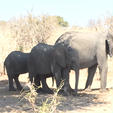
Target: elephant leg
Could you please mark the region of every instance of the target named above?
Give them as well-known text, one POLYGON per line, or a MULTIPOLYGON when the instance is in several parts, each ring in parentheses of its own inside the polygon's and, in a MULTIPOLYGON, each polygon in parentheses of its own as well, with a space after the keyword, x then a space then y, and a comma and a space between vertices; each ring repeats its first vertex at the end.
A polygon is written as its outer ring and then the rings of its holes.
POLYGON ((102 91, 106 90, 107 78, 108 67, 106 53, 104 56, 104 53, 102 57, 101 58, 99 53, 97 57, 98 65, 100 74, 101 82, 100 80, 101 89, 102 91))
POLYGON ((41 80, 40 75, 36 75, 35 77, 34 75, 34 87, 37 92, 38 93, 42 92, 41 83, 40 84, 41 80))
POLYGON ((29 80, 31 83, 32 85, 33 81, 33 74, 29 72, 29 80))
POLYGON ((97 68, 97 64, 93 66, 88 68, 88 76, 85 88, 86 89, 90 91, 91 89, 91 87, 94 76, 95 73, 97 68))
POLYGON ((58 89, 60 86, 61 80, 62 80, 61 76, 61 72, 56 72, 55 74, 56 84, 58 89))
POLYGON ((64 95, 72 95, 70 94, 75 95, 75 90, 71 88, 70 84, 69 83, 69 73, 70 69, 66 68, 62 70, 62 78, 64 81, 64 85, 61 90, 65 91, 64 92, 64 95))
POLYGON ((14 87, 13 83, 13 79, 12 75, 9 75, 8 73, 9 85, 9 91, 16 91, 16 89, 14 87))
POLYGON ((55 77, 57 88, 61 87, 60 86, 60 84, 62 79, 61 72, 60 68, 57 67, 56 72, 54 73, 55 75, 55 77))
POLYGON ((108 66, 106 62, 103 66, 99 66, 99 69, 101 81, 100 86, 101 84, 101 89, 103 92, 106 88, 107 80, 107 76, 108 66))
POLYGON ((79 77, 79 68, 76 68, 75 71, 76 76, 75 89, 75 95, 77 95, 78 89, 79 77))
POLYGON ((65 69, 62 69, 62 72, 59 66, 55 66, 57 67, 54 69, 56 69, 55 74, 55 78, 57 87, 58 93, 59 94, 66 96, 70 95, 70 91, 71 89, 69 83, 69 70, 65 69), (63 86, 61 86, 61 82, 63 81, 64 82, 63 86))
POLYGON ((48 86, 46 82, 46 77, 41 77, 42 87, 43 92, 46 93, 53 94, 53 92, 48 86))
POLYGON ((63 71, 64 75, 63 73, 64 79, 64 90, 69 96, 71 94, 72 90, 71 86, 70 88, 69 79, 69 70, 68 69, 64 69, 63 71))
POLYGON ((21 91, 23 88, 20 83, 18 79, 18 76, 20 75, 15 75, 14 79, 17 87, 17 90, 21 91))
POLYGON ((34 78, 35 87, 39 87, 41 85, 40 82, 41 80, 39 75, 36 75, 34 78))
POLYGON ((57 88, 58 95, 59 94, 65 96, 69 95, 69 90, 68 92, 69 87, 68 89, 69 86, 66 84, 69 84, 65 82, 67 81, 68 83, 66 76, 64 75, 66 75, 64 70, 63 69, 62 74, 61 76, 61 71, 59 69, 56 73, 55 71, 55 77, 57 88), (63 83, 63 84, 60 83, 64 82, 63 83))

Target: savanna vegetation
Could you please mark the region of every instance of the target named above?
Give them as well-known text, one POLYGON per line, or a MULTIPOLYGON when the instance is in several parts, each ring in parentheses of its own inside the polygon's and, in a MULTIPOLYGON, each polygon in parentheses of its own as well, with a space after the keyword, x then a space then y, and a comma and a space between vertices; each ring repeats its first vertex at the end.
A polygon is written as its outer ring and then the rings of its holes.
MULTIPOLYGON (((110 17, 106 17, 106 18, 102 20, 100 19, 96 21, 94 20, 89 20, 88 26, 84 27, 81 27, 74 25, 70 27, 68 22, 63 19, 62 17, 58 16, 51 16, 47 15, 39 16, 34 16, 33 14, 29 13, 28 15, 20 17, 21 18, 13 18, 8 21, 0 21, 0 76, 2 76, 2 79, 0 82, 1 87, 2 85, 4 86, 4 77, 6 81, 7 76, 3 76, 3 64, 4 60, 8 54, 12 51, 17 50, 25 52, 30 52, 31 48, 40 42, 42 42, 50 44, 54 44, 54 43, 59 36, 63 33, 67 31, 76 31, 85 32, 89 31, 94 32, 104 32, 108 31, 113 32, 113 16, 110 17), (3 81, 3 85, 1 82, 2 81, 3 81)), ((71 97, 66 100, 64 97, 58 97, 57 94, 57 90, 54 96, 47 97, 47 95, 43 97, 39 96, 34 90, 33 87, 28 84, 27 83, 27 87, 29 87, 30 91, 22 93, 20 98, 20 95, 18 96, 20 100, 17 99, 19 103, 23 102, 23 104, 21 104, 22 108, 25 104, 26 105, 26 110, 22 111, 13 111, 12 106, 8 105, 4 107, 8 108, 7 106, 11 107, 11 110, 8 111, 8 109, 5 111, 18 113, 21 112, 26 113, 31 111, 35 113, 50 113, 61 112, 65 112, 69 113, 70 109, 74 110, 74 103, 75 105, 77 110, 79 109, 83 109, 83 112, 89 109, 84 107, 90 105, 91 102, 93 107, 94 104, 94 106, 98 104, 99 102, 103 104, 104 103, 102 99, 98 98, 99 97, 103 95, 96 91, 96 94, 90 93, 89 94, 89 95, 82 92, 79 97, 71 97), (68 108, 69 106, 70 105, 66 105, 66 101, 70 104, 72 108, 68 108), (24 103, 28 103, 28 106, 27 105, 24 103), (74 101, 71 100, 74 98, 74 101), (37 107, 38 105, 39 103, 39 107, 37 107), (27 107, 29 106, 31 107, 29 108, 27 107)), ((113 59, 109 60, 109 72, 112 76, 113 61, 111 60, 113 59)), ((113 90, 110 90, 107 96, 111 96, 113 90)), ((110 81, 109 85, 111 89, 113 88, 113 84, 112 86, 110 81)), ((0 97, 1 99, 3 95, 4 97, 4 93, 2 96, 1 90, 0 94, 1 93, 0 97)), ((0 105, 0 110, 4 106, 0 105)), ((82 75, 84 72, 87 73, 85 70, 83 73, 81 71, 82 75)), ((96 78, 97 82, 100 79, 97 79, 98 77, 96 78)), ((13 108, 18 110, 18 105, 17 108, 13 108)), ((5 84, 8 84, 7 80, 5 84)), ((113 77, 112 79, 112 84, 113 82, 113 77)), ((103 112, 105 110, 101 111, 99 112, 103 112)), ((98 72, 97 70, 97 74, 98 76, 98 72)), ((4 110, 1 112, 5 112, 4 110)), ((108 93, 104 94, 107 95, 107 94, 108 93)), ((110 79, 111 81, 111 76, 110 79)), ((108 107, 111 105, 107 106, 108 107)))

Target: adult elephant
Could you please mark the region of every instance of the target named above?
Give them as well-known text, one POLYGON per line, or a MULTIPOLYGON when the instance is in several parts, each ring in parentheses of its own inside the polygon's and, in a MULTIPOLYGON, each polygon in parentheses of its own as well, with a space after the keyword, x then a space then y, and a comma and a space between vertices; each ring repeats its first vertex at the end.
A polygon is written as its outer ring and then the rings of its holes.
POLYGON ((27 65, 27 61, 29 54, 30 53, 25 53, 18 51, 14 51, 10 53, 6 58, 4 62, 4 74, 5 72, 5 67, 6 69, 9 81, 9 91, 16 91, 16 88, 15 90, 13 83, 13 81, 14 79, 17 87, 17 90, 22 90, 22 87, 18 79, 19 75, 22 74, 29 72, 28 71, 27 65))
MULTIPOLYGON (((46 75, 55 77, 57 85, 58 88, 60 84, 63 77, 61 73, 62 73, 62 69, 64 69, 68 68, 69 64, 67 47, 66 49, 64 46, 60 45, 55 45, 55 46, 42 43, 39 43, 39 44, 34 47, 33 47, 31 51, 28 59, 28 63, 29 75, 31 83, 34 82, 35 82, 36 86, 38 82, 40 79, 42 82, 42 87, 43 91, 47 92, 48 93, 53 93, 53 91, 51 91, 51 90, 48 86, 46 82, 46 75)), ((66 84, 68 84, 67 82, 66 84)))
POLYGON ((88 76, 86 84, 85 89, 88 88, 90 89, 93 79, 95 73, 98 65, 101 79, 101 88, 103 91, 106 87, 107 75, 108 68, 107 61, 107 56, 109 53, 110 57, 113 55, 113 36, 109 33, 107 34, 95 32, 76 32, 72 31, 74 32, 67 32, 60 36, 57 40, 55 44, 55 45, 60 44, 60 45, 64 45, 68 48, 69 56, 70 54, 71 64, 71 69, 74 69, 76 73, 76 77, 75 90, 77 94, 78 85, 79 73, 79 69, 88 68, 88 76))

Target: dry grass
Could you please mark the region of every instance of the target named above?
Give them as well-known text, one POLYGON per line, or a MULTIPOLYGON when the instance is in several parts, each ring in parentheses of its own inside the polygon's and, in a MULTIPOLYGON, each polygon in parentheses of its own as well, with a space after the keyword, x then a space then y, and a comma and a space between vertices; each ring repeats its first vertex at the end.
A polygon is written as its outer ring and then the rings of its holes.
POLYGON ((7 22, 0 24, 0 56, 0 72, 4 71, 3 70, 3 64, 4 60, 6 57, 11 51, 18 50, 26 52, 30 52, 31 48, 40 42, 47 42, 47 41, 50 37, 57 27, 56 21, 55 18, 53 18, 49 16, 45 15, 40 17, 36 17, 31 14, 26 15, 28 16, 24 16, 17 19, 13 19, 7 22))
MULTIPOLYGON (((0 111, 3 112, 8 112, 12 113, 13 112, 17 113, 24 112, 22 113, 34 112, 32 111, 39 113, 54 113, 59 111, 67 113, 77 113, 81 112, 82 113, 86 112, 90 113, 91 112, 95 112, 97 113, 97 111, 106 113, 111 111, 113 103, 112 92, 113 94, 113 76, 112 78, 113 70, 113 59, 109 59, 108 64, 108 74, 107 87, 110 90, 105 93, 101 94, 98 89, 99 89, 100 87, 99 74, 98 70, 97 70, 92 87, 93 89, 97 89, 91 92, 85 92, 79 91, 79 96, 77 97, 67 97, 59 98, 59 97, 55 95, 49 96, 51 95, 43 95, 41 96, 37 94, 31 86, 28 87, 31 88, 31 92, 27 92, 24 96, 27 101, 23 101, 18 104, 18 96, 19 96, 18 92, 14 93, 15 92, 8 92, 8 85, 7 76, 0 76, 0 107, 0 111), (55 110, 57 109, 58 111, 55 110)), ((90 28, 73 27, 71 28, 63 28, 56 25, 55 18, 52 18, 48 16, 36 17, 30 14, 26 15, 28 16, 17 18, 19 19, 14 19, 8 22, 1 25, 0 23, 0 72, 4 71, 3 70, 3 63, 5 58, 11 51, 18 50, 22 50, 26 52, 29 52, 31 48, 35 45, 40 42, 46 42, 49 44, 54 44, 54 43, 59 36, 63 33, 67 31, 73 31, 71 30, 84 32, 91 31, 104 31, 104 28, 99 26, 90 28)), ((80 72, 79 89, 83 89, 85 86, 85 84, 87 76, 87 70, 81 70, 80 72)), ((75 84, 75 78, 74 73, 75 72, 71 71, 70 78, 70 83, 72 88, 74 88, 75 84)), ((24 75, 20 76, 20 81, 24 84, 26 81, 25 77, 23 77, 24 75)), ((47 82, 50 87, 51 87, 51 80, 47 78, 47 82)), ((110 24, 111 20, 109 23, 110 24)))
MULTIPOLYGON (((61 27, 57 25, 57 21, 55 17, 53 17, 46 15, 38 17, 34 16, 30 13, 26 16, 23 16, 19 18, 14 18, 7 22, 4 22, 4 21, 0 23, 0 59, 0 72, 4 71, 3 70, 3 64, 4 60, 8 54, 12 51, 16 50, 20 50, 25 52, 29 52, 33 46, 39 43, 40 42, 45 42, 49 44, 54 44, 57 38, 62 34, 67 31, 76 31, 85 32, 89 31, 93 32, 97 31, 101 31, 103 32, 107 30, 103 27, 105 26, 99 26, 99 25, 92 27, 77 27, 79 26, 71 27, 61 27)), ((105 24, 109 25, 107 26, 112 26, 112 17, 107 19, 105 24)))
POLYGON ((28 101, 28 105, 30 105, 33 112, 34 113, 56 113, 57 112, 58 113, 57 109, 56 111, 58 104, 59 106, 59 101, 58 96, 57 96, 59 91, 62 87, 64 83, 62 80, 60 87, 59 85, 59 87, 55 92, 54 90, 54 95, 53 95, 49 97, 45 100, 41 102, 41 106, 37 106, 37 103, 36 105, 38 98, 38 94, 35 89, 34 85, 30 83, 27 83, 27 87, 30 89, 26 91, 22 91, 21 94, 21 96, 19 97, 23 98, 19 101, 22 102, 23 99, 26 99, 28 101))
MULTIPOLYGON (((100 77, 98 71, 97 71, 93 81, 92 88, 93 90, 90 92, 82 91, 78 91, 78 96, 75 97, 73 96, 64 97, 60 96, 56 96, 48 94, 44 95, 45 94, 36 94, 36 101, 32 100, 31 102, 36 103, 37 106, 40 111, 42 111, 42 108, 45 112, 48 109, 52 108, 51 104, 50 106, 51 101, 54 109, 55 108, 56 109, 56 113, 80 113, 78 112, 83 113, 85 112, 90 113, 112 113, 113 109, 113 95, 112 97, 113 91, 113 75, 112 77, 113 69, 112 71, 113 65, 113 59, 109 59, 109 68, 108 75, 107 86, 108 90, 106 92, 102 93, 99 91, 100 86, 100 82, 98 78, 100 77), (54 100, 54 98, 56 98, 56 103, 54 100), (55 103, 53 103, 54 101, 55 103), (52 101, 53 99, 53 102, 52 101)), ((19 101, 20 94, 16 91, 17 92, 9 92, 8 89, 8 80, 7 76, 0 76, 0 112, 3 113, 29 113, 33 112, 32 106, 31 105, 28 100, 24 99, 21 101, 19 101)), ((87 70, 81 70, 79 82, 79 89, 83 89, 85 86, 87 75, 87 70)), ((20 81, 22 85, 26 87, 27 81, 27 75, 24 74, 20 76, 20 81)), ((73 70, 70 74, 70 82, 72 87, 74 87, 74 74, 73 70)), ((50 88, 52 88, 50 84, 51 84, 51 80, 49 78, 47 81, 48 86, 49 84, 50 88)), ((31 98, 35 98, 34 94, 31 98)), ((32 96, 30 95, 26 96, 28 97, 32 96)), ((25 91, 29 91, 27 90, 25 89, 25 91)))
POLYGON ((10 28, 12 36, 16 40, 18 47, 19 50, 27 51, 31 49, 34 46, 40 42, 46 42, 47 39, 50 38, 51 35, 53 31, 56 27, 56 24, 54 19, 53 19, 49 16, 35 17, 31 14, 28 14, 28 16, 19 18, 20 19, 17 19, 10 21, 10 28))

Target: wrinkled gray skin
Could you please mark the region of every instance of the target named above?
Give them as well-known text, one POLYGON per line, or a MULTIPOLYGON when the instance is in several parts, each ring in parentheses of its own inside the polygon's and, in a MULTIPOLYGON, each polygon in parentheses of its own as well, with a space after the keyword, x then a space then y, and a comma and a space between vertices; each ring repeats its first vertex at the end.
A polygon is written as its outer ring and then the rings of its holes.
MULTIPOLYGON (((28 67, 27 67, 28 65, 27 64, 29 53, 25 53, 18 51, 14 51, 10 53, 7 57, 4 62, 4 74, 5 72, 5 66, 6 68, 6 69, 9 81, 9 91, 16 91, 16 88, 15 90, 13 83, 13 81, 14 79, 17 87, 17 90, 22 90, 22 87, 18 79, 19 75, 22 74, 27 73, 28 71, 28 67)), ((37 83, 37 86, 40 86, 41 77, 40 76, 37 78, 35 78, 35 82, 37 83)), ((51 76, 46 75, 45 74, 45 79, 48 77, 52 76, 50 75, 51 76)), ((42 80, 44 83, 43 79, 42 80)))
POLYGON ((31 83, 33 82, 35 82, 36 86, 38 82, 37 83, 38 78, 40 78, 42 82, 42 87, 45 92, 49 93, 53 93, 53 91, 51 91, 51 89, 47 86, 45 74, 47 76, 48 74, 48 76, 52 75, 50 76, 55 76, 56 81, 57 85, 57 87, 59 86, 61 81, 62 75, 61 76, 62 69, 67 67, 68 65, 69 64, 65 61, 70 61, 65 59, 69 57, 66 56, 67 49, 60 45, 61 46, 54 46, 42 43, 40 43, 34 47, 33 48, 30 53, 29 57, 28 62, 29 75, 31 83), (34 77, 34 81, 33 80, 34 77))
POLYGON ((108 67, 107 60, 107 56, 109 53, 110 57, 113 55, 113 37, 110 33, 106 34, 102 33, 96 33, 89 32, 85 33, 79 32, 67 32, 65 33, 59 37, 55 44, 55 45, 60 44, 60 45, 64 45, 68 48, 71 61, 71 69, 75 70, 76 76, 75 90, 77 94, 78 85, 79 75, 79 69, 88 68, 88 76, 86 84, 85 89, 89 88, 90 89, 93 79, 95 73, 98 65, 99 70, 101 79, 101 88, 103 91, 106 87, 107 75, 108 67))
MULTIPOLYGON (((4 69, 6 68, 7 73, 9 81, 9 91, 15 91, 16 90, 13 85, 13 81, 14 79, 17 87, 17 90, 22 90, 22 87, 18 79, 19 75, 22 74, 27 73, 28 72, 27 63, 28 56, 29 54, 28 53, 24 53, 19 51, 14 51, 10 53, 6 58, 4 62, 4 69)), ((5 74, 5 70, 4 71, 5 74)))

